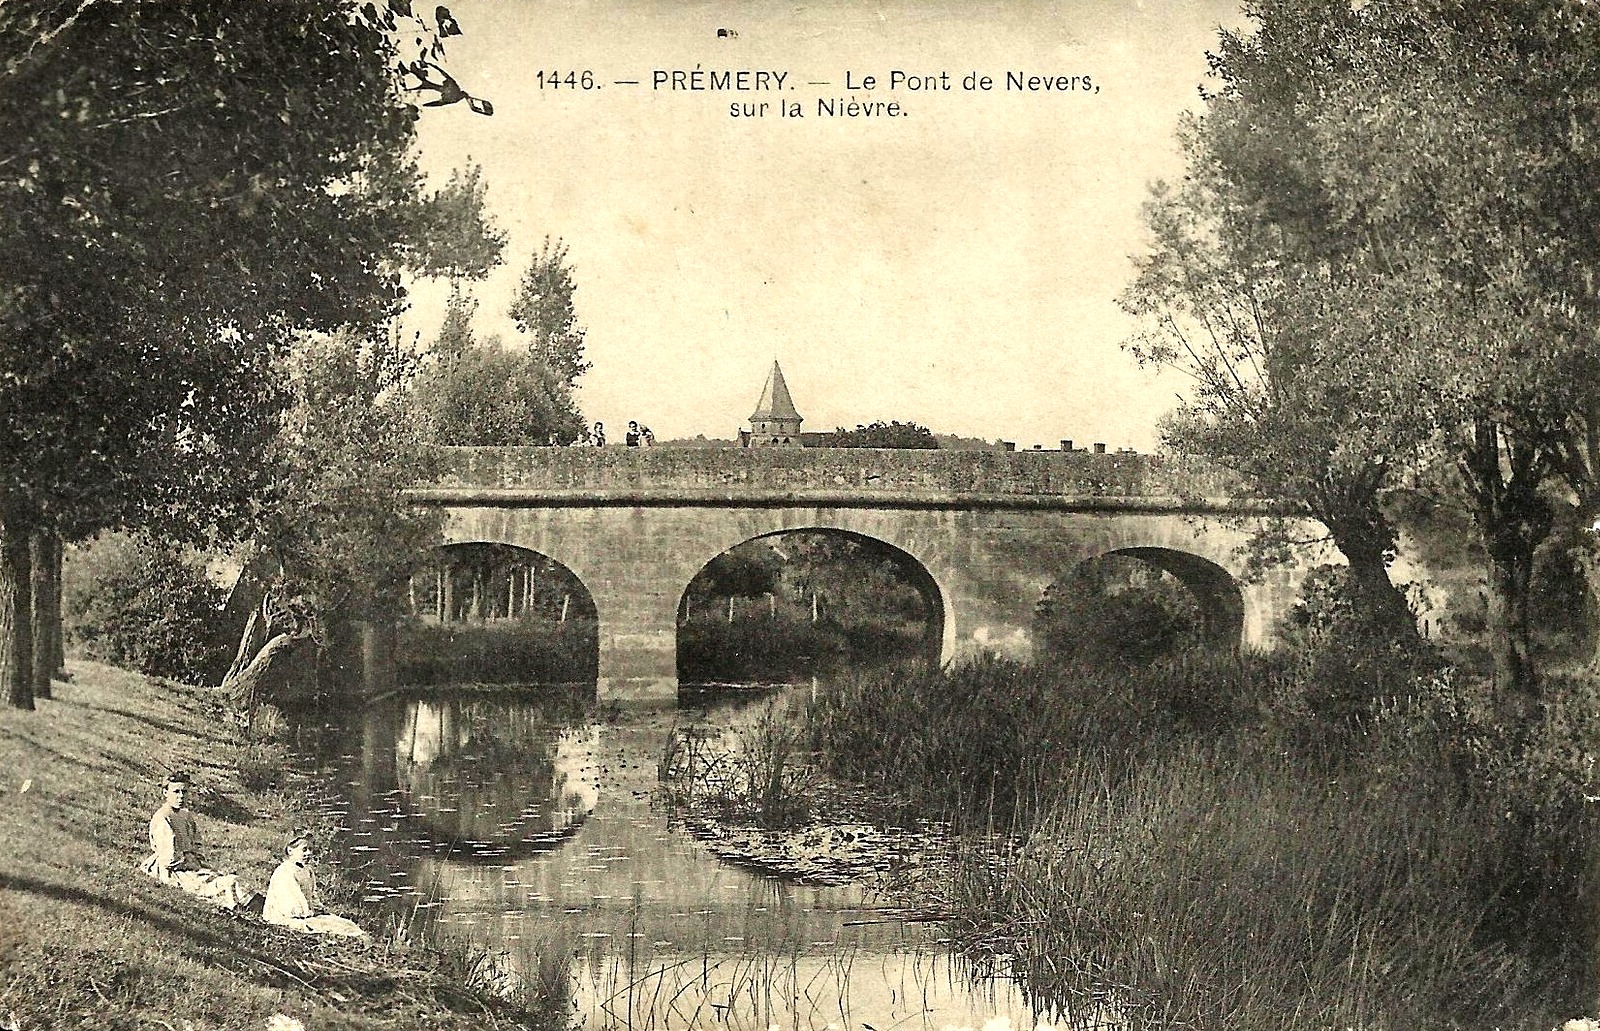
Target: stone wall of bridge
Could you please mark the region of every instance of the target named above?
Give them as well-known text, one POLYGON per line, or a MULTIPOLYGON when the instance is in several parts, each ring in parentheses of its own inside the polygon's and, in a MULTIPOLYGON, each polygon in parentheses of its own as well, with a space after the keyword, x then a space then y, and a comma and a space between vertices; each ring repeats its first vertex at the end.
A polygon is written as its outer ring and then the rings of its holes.
POLYGON ((1238 493, 1236 481, 1222 470, 1189 461, 1130 453, 961 451, 957 450, 669 448, 438 448, 442 471, 431 494, 441 500, 470 496, 487 502, 500 495, 546 503, 736 501, 754 504, 796 502, 855 504, 878 499, 887 504, 1005 500, 1024 505, 1029 498, 1056 506, 1064 499, 1128 507, 1207 501, 1217 506, 1238 493))
MULTIPOLYGON (((572 465, 590 485, 586 504, 491 502, 444 502, 449 543, 496 542, 530 549, 563 563, 581 579, 594 597, 599 615, 599 694, 604 699, 665 701, 675 697, 678 601, 696 573, 717 554, 752 538, 788 530, 827 529, 862 535, 900 550, 923 569, 938 593, 942 617, 940 657, 946 661, 987 651, 1026 658, 1032 651, 1031 627, 1036 606, 1049 585, 1084 560, 1116 552, 1129 553, 1170 570, 1193 586, 1216 631, 1246 645, 1271 646, 1275 624, 1295 599, 1305 567, 1277 570, 1261 583, 1241 583, 1239 553, 1248 531, 1236 521, 1127 505, 1084 510, 991 506, 871 504, 864 498, 848 506, 790 503, 728 504, 596 502, 595 493, 616 480, 595 472, 593 451, 589 463, 572 465)), ((979 476, 986 495, 1014 480, 981 480, 984 463, 923 467, 943 475, 957 468, 979 476)), ((739 468, 726 452, 696 467, 711 477, 739 468)), ((638 454, 671 455, 678 449, 658 449, 638 454)), ((565 456, 566 449, 532 449, 565 456)))

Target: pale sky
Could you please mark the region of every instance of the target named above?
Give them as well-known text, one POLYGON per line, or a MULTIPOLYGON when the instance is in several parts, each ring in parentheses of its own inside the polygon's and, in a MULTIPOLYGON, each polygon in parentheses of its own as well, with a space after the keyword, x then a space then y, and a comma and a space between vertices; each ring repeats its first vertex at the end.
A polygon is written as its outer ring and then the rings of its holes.
MULTIPOLYGON (((618 435, 630 418, 651 426, 658 438, 733 436, 754 409, 772 359, 779 359, 807 431, 908 418, 940 432, 1053 446, 1062 438, 1150 450, 1181 381, 1141 370, 1119 347, 1134 326, 1115 305, 1145 244, 1138 211, 1151 181, 1182 174, 1174 133, 1180 112, 1194 109, 1218 26, 1243 23, 1232 0, 1070 0, 1066 2, 717 4, 631 1, 463 0, 450 6, 466 34, 449 40, 448 67, 466 89, 493 102, 493 117, 474 116, 464 105, 425 110, 419 129, 425 169, 439 181, 470 160, 483 165, 491 210, 509 239, 505 267, 476 287, 479 333, 516 337, 505 311, 522 271, 546 234, 568 244, 592 368, 580 381, 580 406, 618 435), (777 93, 654 90, 655 71, 763 70, 786 75, 777 93), (901 102, 903 118, 820 116, 819 97, 901 102), (1089 76, 1097 91, 1007 91, 1006 75, 1089 76), (599 90, 539 89, 536 72, 593 71, 599 90), (919 76, 948 72, 950 92, 888 88, 892 70, 919 76), (765 103, 766 117, 729 117, 730 104, 765 103), (993 78, 990 92, 961 88, 969 72, 993 78), (779 116, 779 99, 802 109, 801 119, 779 116), (846 90, 851 85, 875 77, 876 90, 846 90)), ((431 337, 441 316, 443 286, 419 284, 407 325, 431 337)))

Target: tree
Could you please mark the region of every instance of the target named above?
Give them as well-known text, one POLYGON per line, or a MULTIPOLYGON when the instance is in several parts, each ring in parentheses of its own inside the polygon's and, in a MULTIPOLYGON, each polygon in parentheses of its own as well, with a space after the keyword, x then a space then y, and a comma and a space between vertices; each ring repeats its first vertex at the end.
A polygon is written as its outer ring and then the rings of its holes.
POLYGON ((342 334, 299 340, 288 362, 292 403, 272 452, 273 482, 262 492, 253 545, 268 572, 262 606, 242 635, 238 657, 224 684, 241 701, 252 701, 266 686, 275 663, 299 643, 310 638, 320 645, 325 632, 347 629, 357 620, 382 625, 400 613, 409 580, 441 535, 439 513, 410 507, 402 492, 432 475, 433 466, 406 399, 417 361, 391 342, 376 342, 342 334))
POLYGON ((428 438, 435 444, 465 446, 515 446, 569 444, 585 433, 585 422, 574 401, 570 384, 541 358, 529 351, 516 352, 502 347, 497 337, 480 343, 472 330, 472 316, 478 302, 453 286, 440 332, 433 345, 433 362, 422 372, 412 397, 428 438))
POLYGON ((1248 34, 1225 33, 1212 65, 1222 82, 1201 122, 1206 160, 1202 183, 1225 200, 1227 239, 1253 243, 1242 268, 1268 271, 1271 345, 1295 341, 1272 382, 1307 389, 1356 421, 1336 421, 1339 445, 1392 466, 1414 462, 1414 473, 1451 469, 1439 487, 1469 500, 1487 556, 1496 679, 1510 690, 1532 691, 1537 682, 1529 653, 1528 592, 1534 553, 1552 527, 1549 483, 1595 389, 1593 343, 1596 200, 1580 186, 1595 174, 1598 149, 1585 129, 1597 116, 1598 28, 1580 5, 1553 0, 1519 6, 1400 0, 1354 5, 1326 0, 1265 0, 1251 8, 1258 27, 1248 34))
POLYGON ((164 532, 198 534, 210 527, 238 530, 265 481, 266 460, 286 397, 273 370, 296 331, 379 325, 396 309, 408 225, 414 224, 418 179, 409 155, 415 110, 402 101, 384 15, 354 16, 343 5, 309 0, 269 5, 15 2, 0 6, 0 52, 10 55, 0 99, 0 259, 8 272, 0 294, 0 675, 9 705, 32 707, 28 541, 40 527, 74 539, 101 528, 160 524, 164 532))
MULTIPOLYGON (((1373 339, 1383 332, 1381 310, 1347 281, 1324 270, 1314 251, 1294 251, 1288 238, 1252 221, 1256 209, 1221 172, 1214 151, 1229 134, 1217 131, 1218 115, 1211 124, 1192 124, 1182 137, 1191 167, 1181 187, 1158 184, 1144 210, 1154 249, 1137 263, 1138 276, 1120 300, 1125 310, 1143 320, 1146 328, 1124 345, 1143 363, 1173 368, 1190 378, 1193 391, 1162 428, 1167 445, 1235 470, 1264 499, 1295 499, 1327 529, 1330 540, 1346 556, 1367 626, 1390 638, 1415 640, 1416 628, 1404 598, 1387 573, 1398 535, 1382 509, 1382 493, 1427 435, 1369 407, 1374 378, 1388 375, 1363 357, 1380 353, 1373 339), (1344 357, 1335 363, 1314 360, 1322 341, 1330 341, 1344 357)), ((1293 524, 1280 517, 1255 530, 1253 560, 1271 564, 1287 552, 1293 524)))
POLYGON ((570 389, 592 365, 584 359, 585 328, 578 326, 574 304, 575 286, 567 260, 567 248, 563 242, 546 237, 522 278, 509 312, 519 332, 528 335, 528 352, 538 362, 550 369, 570 389))
POLYGON ((831 447, 888 448, 907 449, 938 449, 940 445, 930 429, 910 421, 902 423, 897 420, 889 422, 879 420, 866 425, 859 425, 853 430, 838 428, 826 438, 822 446, 831 447))
POLYGON ((417 208, 407 235, 413 243, 410 264, 413 271, 427 277, 448 279, 455 288, 464 280, 480 280, 501 263, 506 237, 487 213, 487 185, 483 180, 481 165, 471 165, 467 170, 453 169, 445 186, 429 195, 417 208))

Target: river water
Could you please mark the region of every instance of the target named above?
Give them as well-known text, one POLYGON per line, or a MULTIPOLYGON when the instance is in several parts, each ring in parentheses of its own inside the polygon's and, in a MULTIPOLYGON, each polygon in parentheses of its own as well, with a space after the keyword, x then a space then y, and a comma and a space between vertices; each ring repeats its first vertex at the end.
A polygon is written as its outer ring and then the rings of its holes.
POLYGON ((981 974, 951 952, 938 924, 903 921, 867 884, 808 886, 722 862, 675 822, 656 798, 657 762, 675 725, 730 726, 767 699, 751 693, 677 711, 598 714, 580 698, 550 691, 513 697, 444 691, 421 697, 391 696, 369 705, 355 726, 324 741, 324 806, 341 828, 329 861, 344 864, 364 880, 367 901, 385 908, 419 938, 471 940, 488 947, 504 975, 534 986, 584 1029, 706 1028, 850 1031, 925 1028, 997 1031, 1045 1026, 1011 979, 981 974))

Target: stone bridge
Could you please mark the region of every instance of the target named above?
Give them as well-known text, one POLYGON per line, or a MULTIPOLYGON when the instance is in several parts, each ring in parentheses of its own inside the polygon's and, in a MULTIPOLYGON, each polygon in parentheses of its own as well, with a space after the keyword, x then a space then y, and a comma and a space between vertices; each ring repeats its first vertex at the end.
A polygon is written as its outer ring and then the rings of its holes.
POLYGON ((434 486, 412 491, 414 501, 445 510, 447 544, 490 542, 530 549, 565 565, 588 587, 599 613, 598 696, 617 700, 668 700, 676 696, 677 617, 681 598, 692 578, 716 555, 753 538, 798 529, 833 530, 880 541, 909 559, 938 618, 941 661, 988 652, 1027 657, 1035 608, 1048 586, 1083 561, 1115 553, 1142 559, 1174 574, 1194 592, 1214 634, 1231 644, 1271 647, 1277 621, 1296 598, 1302 574, 1320 555, 1246 583, 1239 549, 1266 509, 1235 498, 1225 478, 1213 471, 1153 456, 1122 453, 843 449, 631 448, 444 448, 444 471, 434 486))

